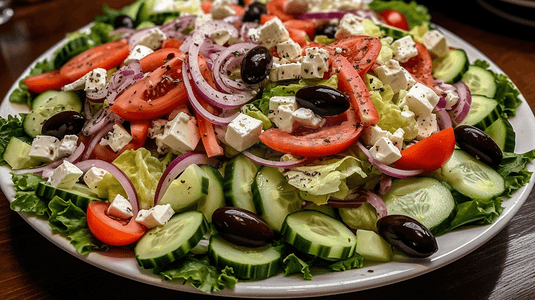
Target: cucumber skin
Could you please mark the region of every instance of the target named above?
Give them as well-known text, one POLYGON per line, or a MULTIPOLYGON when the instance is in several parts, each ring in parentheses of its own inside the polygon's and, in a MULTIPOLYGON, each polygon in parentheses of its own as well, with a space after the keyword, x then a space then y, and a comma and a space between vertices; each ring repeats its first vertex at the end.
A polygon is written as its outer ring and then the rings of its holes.
POLYGON ((89 202, 94 201, 102 201, 101 199, 94 197, 90 195, 82 195, 81 196, 82 192, 74 190, 64 189, 59 189, 51 186, 43 182, 39 182, 36 192, 36 195, 44 198, 51 201, 54 196, 59 197, 66 201, 70 201, 77 206, 86 211, 88 206, 89 202))
MULTIPOLYGON (((237 199, 237 198, 233 189, 233 183, 236 179, 234 178, 235 170, 240 159, 244 159, 250 162, 249 160, 241 155, 238 155, 231 159, 225 167, 224 173, 224 177, 223 188, 224 192, 225 202, 227 206, 243 208, 255 213, 256 211, 253 200, 252 195, 251 189, 249 189, 250 193, 250 199, 244 199, 248 202, 243 204, 243 200, 237 199)), ((258 168, 256 168, 255 174, 252 179, 251 184, 254 180, 258 168)))
MULTIPOLYGON (((255 266, 241 264, 227 259, 217 254, 213 247, 214 247, 215 243, 228 243, 221 237, 217 235, 213 235, 210 239, 210 244, 208 254, 211 262, 218 268, 223 269, 227 266, 232 267, 234 272, 234 275, 241 279, 256 280, 261 280, 266 279, 276 274, 279 270, 282 264, 282 255, 278 259, 268 263, 260 265, 253 265, 255 266), (217 241, 222 240, 224 241, 217 241)), ((248 247, 232 245, 233 248, 238 249, 243 249, 244 256, 246 255, 248 247)), ((268 245, 269 248, 273 247, 268 245)))
POLYGON ((516 134, 513 128, 508 119, 502 116, 494 122, 484 130, 491 138, 495 139, 500 138, 500 141, 495 141, 504 152, 514 152, 516 141, 516 134), (503 132, 497 132, 501 130, 503 132), (502 140, 503 140, 503 144, 502 145, 502 140))
MULTIPOLYGON (((148 269, 162 267, 179 259, 185 256, 192 248, 196 246, 206 233, 210 231, 211 229, 210 225, 202 213, 198 211, 190 211, 175 215, 171 218, 176 218, 183 214, 190 213, 198 213, 203 218, 199 227, 190 238, 177 248, 175 250, 171 251, 166 254, 159 257, 142 258, 138 255, 136 250, 140 244, 139 241, 135 248, 135 257, 137 261, 139 266, 148 269)), ((157 227, 146 232, 142 238, 148 235, 155 230, 161 230, 157 227)), ((171 220, 167 221, 170 222, 171 220)))
POLYGON ((480 95, 473 95, 472 98, 472 103, 474 103, 474 101, 479 98, 477 97, 484 99, 488 99, 496 102, 496 107, 488 114, 480 120, 476 122, 471 122, 469 121, 470 111, 468 114, 465 118, 461 123, 462 124, 471 125, 476 127, 482 130, 484 130, 501 117, 503 113, 503 110, 501 106, 496 100, 480 95))

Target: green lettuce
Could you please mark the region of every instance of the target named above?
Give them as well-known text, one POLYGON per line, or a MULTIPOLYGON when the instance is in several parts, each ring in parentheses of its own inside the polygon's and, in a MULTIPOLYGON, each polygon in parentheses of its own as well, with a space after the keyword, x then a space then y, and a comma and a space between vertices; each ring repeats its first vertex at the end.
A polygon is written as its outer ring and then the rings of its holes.
POLYGON ((310 269, 310 262, 306 262, 293 253, 291 253, 283 259, 284 271, 285 277, 294 274, 299 273, 303 274, 303 280, 312 280, 312 275, 310 269))
POLYGON ((330 196, 341 199, 346 197, 349 191, 346 179, 355 176, 363 182, 368 176, 371 173, 368 162, 352 156, 346 156, 342 158, 330 158, 318 161, 311 164, 285 169, 282 171, 282 175, 287 179, 289 184, 295 187, 299 190, 300 196, 305 200, 311 201, 318 205, 326 204, 330 196))
MULTIPOLYGON (((140 148, 136 150, 127 150, 117 157, 112 163, 123 171, 131 180, 136 190, 138 196, 138 200, 141 209, 148 209, 154 205, 154 196, 158 182, 165 169, 165 164, 159 161, 156 157, 152 156, 150 151, 144 148, 140 148)), ((99 196, 107 197, 111 201, 118 193, 126 197, 124 190, 116 178, 108 173, 104 177, 97 186, 99 196)))
POLYGON ((239 280, 233 275, 233 269, 226 266, 223 270, 219 270, 210 264, 210 262, 207 256, 198 257, 186 256, 186 257, 169 265, 164 267, 164 269, 154 270, 155 274, 160 275, 165 280, 182 280, 186 281, 199 290, 205 293, 217 292, 225 289, 226 287, 233 288, 239 280))
POLYGON ((504 178, 505 190, 502 196, 508 198, 510 198, 515 191, 519 189, 530 181, 533 172, 528 171, 526 167, 528 163, 529 163, 535 159, 535 149, 527 152, 519 154, 507 152, 504 152, 502 161, 496 171, 504 178))

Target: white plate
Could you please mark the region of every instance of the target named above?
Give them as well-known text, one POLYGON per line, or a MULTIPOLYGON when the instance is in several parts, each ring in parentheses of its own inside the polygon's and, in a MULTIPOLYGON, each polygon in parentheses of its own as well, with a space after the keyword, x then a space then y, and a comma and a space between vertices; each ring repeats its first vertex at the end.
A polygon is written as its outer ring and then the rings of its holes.
MULTIPOLYGON (((367 264, 360 269, 343 272, 314 275, 312 281, 305 281, 296 276, 285 277, 281 275, 257 282, 241 282, 232 290, 226 290, 217 294, 223 296, 255 298, 282 298, 320 296, 363 290, 386 285, 405 280, 433 271, 466 255, 481 246, 498 233, 511 219, 525 201, 534 184, 535 175, 528 185, 516 192, 513 198, 504 201, 504 211, 497 221, 492 225, 461 230, 438 237, 439 251, 428 259, 410 259, 399 257, 392 263, 372 265, 367 264)), ((62 249, 86 262, 104 270, 130 279, 165 288, 195 293, 201 293, 191 286, 167 282, 139 268, 132 253, 122 250, 113 250, 105 253, 93 252, 86 257, 79 255, 65 238, 53 234, 47 222, 21 214, 24 219, 41 234, 62 249)), ((535 119, 528 105, 522 96, 523 102, 518 108, 516 117, 511 122, 515 130, 517 143, 515 152, 522 153, 535 148, 535 126, 535 119)), ((471 62, 477 59, 483 59, 491 63, 491 67, 494 71, 503 73, 500 69, 479 51, 452 33, 441 28, 451 45, 461 47, 466 51, 471 62)), ((8 168, 0 168, 0 188, 11 202, 14 194, 8 168)), ((11 114, 27 111, 27 107, 11 104, 6 98, 16 86, 16 82, 1 105, 0 114, 4 117, 11 114)), ((63 40, 36 60, 36 62, 51 57, 53 51, 61 45, 63 40)), ((29 67, 18 80, 29 73, 29 67)), ((532 172, 535 168, 532 163, 528 168, 532 172)))

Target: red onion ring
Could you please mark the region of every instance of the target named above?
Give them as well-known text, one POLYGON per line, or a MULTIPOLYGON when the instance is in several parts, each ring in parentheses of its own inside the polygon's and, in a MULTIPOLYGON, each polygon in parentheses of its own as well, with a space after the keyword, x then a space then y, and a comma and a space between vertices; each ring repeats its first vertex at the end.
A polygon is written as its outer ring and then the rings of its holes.
POLYGON ((313 161, 316 158, 310 158, 310 157, 292 161, 274 161, 262 158, 257 156, 253 154, 250 151, 246 150, 241 152, 243 155, 252 161, 264 166, 282 168, 287 168, 296 167, 313 161))
POLYGON ((156 206, 164 195, 172 181, 191 164, 208 164, 208 158, 205 154, 201 154, 193 152, 188 152, 181 155, 174 159, 164 171, 158 183, 155 193, 154 202, 156 206))
POLYGON ((186 61, 182 66, 182 72, 184 85, 186 89, 188 98, 191 105, 195 111, 206 119, 210 122, 217 125, 225 126, 229 124, 239 113, 239 111, 227 117, 223 117, 217 116, 211 113, 203 107, 197 99, 195 95, 190 81, 191 79, 191 75, 189 72, 186 61))
POLYGON ((238 83, 229 79, 226 81, 222 80, 224 75, 226 78, 226 72, 229 70, 222 70, 223 63, 229 62, 229 56, 232 60, 232 58, 241 60, 247 51, 257 46, 257 44, 251 43, 239 43, 230 46, 224 50, 220 52, 219 56, 215 61, 213 67, 213 75, 215 82, 219 88, 228 93, 239 92, 238 89, 243 90, 244 87, 246 87, 245 83, 238 83), (231 82, 234 82, 234 85, 230 86, 231 82))
POLYGON ((343 200, 330 199, 326 205, 337 208, 358 208, 362 203, 367 202, 374 207, 380 218, 384 216, 388 215, 387 209, 386 205, 380 196, 368 190, 363 189, 359 189, 353 191, 343 200))
POLYGON ((423 170, 404 170, 392 167, 380 162, 374 158, 366 147, 359 142, 356 144, 359 148, 366 156, 371 164, 375 166, 378 170, 387 175, 392 177, 401 178, 416 176, 423 173, 423 170))
POLYGON ((98 143, 103 136, 113 129, 113 127, 114 123, 109 123, 94 135, 89 144, 85 152, 82 157, 83 161, 88 159, 97 143, 98 143))
POLYGON ((139 205, 138 200, 137 193, 133 184, 128 176, 120 169, 116 166, 111 163, 105 161, 94 159, 81 161, 75 164, 77 167, 85 173, 92 167, 97 167, 103 169, 107 171, 118 180, 121 185, 125 191, 128 199, 132 206, 132 212, 134 216, 137 216, 139 209, 139 205))
POLYGON ((107 86, 107 99, 109 104, 112 105, 116 97, 126 89, 137 81, 143 78, 144 76, 141 65, 139 60, 134 60, 113 74, 107 86))
POLYGON ((392 183, 392 177, 384 174, 380 177, 382 177, 379 183, 379 194, 382 195, 386 193, 391 187, 392 183))
POLYGON ((296 18, 299 19, 303 20, 310 19, 318 19, 323 20, 340 19, 347 13, 349 12, 345 11, 332 11, 330 12, 310 12, 301 14, 296 18))
POLYGON ((176 38, 180 40, 184 40, 187 36, 187 35, 183 33, 186 29, 190 28, 195 26, 195 22, 198 15, 184 15, 186 16, 181 16, 172 21, 165 24, 160 27, 160 31, 161 30, 170 38, 176 38))
POLYGON ((453 127, 451 118, 447 111, 444 109, 443 109, 436 112, 438 127, 439 125, 440 130, 448 128, 453 127))
POLYGON ((453 125, 457 125, 461 123, 465 119, 469 112, 471 106, 472 100, 471 94, 469 89, 464 82, 460 81, 454 84, 454 85, 457 90, 458 96, 459 94, 459 99, 456 104, 452 108, 452 109, 448 112, 452 120, 453 125))

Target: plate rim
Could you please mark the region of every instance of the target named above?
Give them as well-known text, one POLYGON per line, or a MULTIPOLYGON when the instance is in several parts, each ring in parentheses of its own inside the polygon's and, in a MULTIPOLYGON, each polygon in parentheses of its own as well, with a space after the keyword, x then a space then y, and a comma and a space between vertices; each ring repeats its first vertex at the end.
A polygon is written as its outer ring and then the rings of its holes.
MULTIPOLYGON (((311 281, 306 281, 295 276, 285 277, 281 274, 266 280, 251 282, 240 281, 234 289, 229 289, 213 294, 218 296, 246 298, 280 298, 313 297, 340 294, 361 291, 384 286, 411 279, 433 271, 450 264, 476 250, 500 232, 511 220, 526 200, 535 183, 535 175, 528 184, 516 191, 512 198, 503 201, 508 201, 505 210, 493 224, 487 226, 458 230, 436 238, 439 244, 449 236, 460 236, 467 231, 472 237, 469 241, 464 242, 445 253, 438 252, 425 261, 412 259, 406 259, 385 264, 372 265, 367 264, 361 269, 315 275, 311 281), (364 280, 362 274, 366 275, 367 270, 383 270, 381 274, 375 274, 364 280), (290 284, 269 287, 269 283, 276 282, 278 278, 283 278, 285 282, 290 284), (394 268, 387 270, 392 266, 401 266, 403 270, 394 268)), ((79 254, 72 246, 67 239, 58 234, 54 234, 46 221, 22 213, 18 214, 40 234, 58 247, 85 262, 105 271, 128 279, 163 288, 185 292, 206 295, 200 291, 188 285, 184 285, 166 281, 146 270, 139 268, 132 253, 117 249, 108 253, 92 252, 86 257, 79 254)), ((47 58, 67 40, 64 38, 42 54, 28 66, 14 83, 5 96, 0 107, 0 115, 5 116, 10 113, 16 113, 28 111, 27 106, 10 103, 8 98, 20 80, 26 76, 35 64, 47 58)), ((484 59, 488 61, 494 71, 504 73, 499 67, 482 52, 458 36, 439 25, 432 24, 443 33, 451 44, 476 53, 477 59, 484 59)), ((8 169, 0 166, 0 188, 10 203, 14 194, 8 169)), ((524 97, 521 93, 522 104, 518 109, 527 108, 526 112, 521 112, 535 126, 535 118, 524 97)), ((88 30, 93 22, 77 30, 88 30)), ((535 168, 532 163, 528 167, 532 172, 535 168)), ((533 144, 530 149, 535 148, 533 144)))

